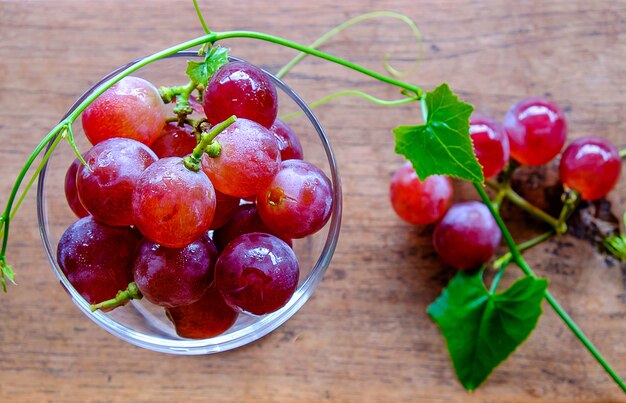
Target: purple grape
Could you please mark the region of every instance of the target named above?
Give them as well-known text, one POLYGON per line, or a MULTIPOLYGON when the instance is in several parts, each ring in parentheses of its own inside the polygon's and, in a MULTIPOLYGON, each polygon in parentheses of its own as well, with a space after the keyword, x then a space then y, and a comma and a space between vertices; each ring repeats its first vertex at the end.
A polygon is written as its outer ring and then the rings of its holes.
MULTIPOLYGON (((218 249, 222 250, 234 239, 246 233, 259 232, 274 235, 280 237, 279 235, 272 232, 264 223, 259 216, 255 204, 243 204, 238 207, 229 222, 214 232, 213 239, 218 249)), ((291 241, 287 238, 280 238, 290 245, 291 241)))
POLYGON ((186 124, 181 127, 176 122, 171 122, 166 124, 158 138, 152 143, 150 147, 159 158, 176 157, 183 157, 191 153, 197 144, 197 140, 196 135, 192 126, 186 124))
POLYGON ((69 206, 76 216, 80 218, 84 217, 89 215, 89 213, 82 204, 79 200, 76 185, 76 175, 81 163, 78 159, 75 159, 66 172, 64 189, 67 202, 69 206))
POLYGON ((200 239, 182 248, 167 248, 154 243, 148 239, 144 239, 139 246, 133 269, 134 280, 142 295, 149 301, 157 305, 169 308, 191 304, 201 298, 205 293, 213 280, 216 254, 207 247, 205 240, 200 239))
POLYGON ((210 229, 217 229, 227 224, 234 215, 240 203, 240 199, 239 198, 226 195, 216 190, 216 208, 214 218, 211 224, 210 229))
POLYGON ((126 289, 129 283, 133 281, 132 272, 132 265, 140 237, 129 227, 112 227, 96 222, 93 217, 88 216, 79 220, 70 226, 60 238, 57 248, 57 260, 61 269, 74 288, 92 305, 115 297, 118 291, 126 289))
POLYGON ((289 300, 295 291, 298 283, 299 273, 298 261, 292 249, 283 241, 272 235, 261 233, 251 233, 242 235, 230 242, 217 261, 215 275, 216 284, 226 302, 233 306, 256 315, 261 315, 273 312, 284 306, 289 300))
POLYGON ((207 291, 201 299, 189 305, 172 308, 166 308, 166 313, 168 317, 174 325, 178 335, 182 337, 194 339, 201 339, 214 337, 228 330, 235 322, 238 316, 238 311, 235 310, 225 302, 223 297, 215 285, 211 285, 207 291))
POLYGON ((495 253, 501 241, 502 233, 486 205, 477 201, 468 201, 453 205, 436 227, 433 236, 434 248, 444 262, 449 265, 461 270, 477 268, 486 263, 495 253))
POLYGON ((270 130, 275 136, 278 143, 282 161, 290 159, 303 159, 303 151, 301 143, 295 133, 290 127, 277 118, 274 123, 270 128, 270 130))

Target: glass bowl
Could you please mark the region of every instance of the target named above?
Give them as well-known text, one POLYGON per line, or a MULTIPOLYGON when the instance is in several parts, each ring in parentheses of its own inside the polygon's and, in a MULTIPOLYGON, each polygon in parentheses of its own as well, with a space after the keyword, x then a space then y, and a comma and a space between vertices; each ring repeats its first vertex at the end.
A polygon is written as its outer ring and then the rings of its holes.
MULTIPOLYGON (((303 115, 287 122, 298 135, 304 150, 304 159, 315 164, 323 170, 332 181, 334 202, 331 219, 322 230, 304 239, 294 240, 293 247, 300 263, 300 279, 297 290, 287 304, 278 311, 262 316, 258 316, 242 313, 233 327, 219 336, 207 339, 187 339, 179 337, 162 309, 144 300, 135 300, 110 312, 91 312, 89 303, 73 288, 58 265, 56 258, 57 243, 63 233, 77 218, 71 211, 65 199, 64 190, 64 178, 67 169, 75 157, 71 149, 66 144, 57 146, 39 177, 37 200, 39 225, 42 241, 54 273, 80 310, 98 325, 118 338, 143 348, 165 353, 185 355, 211 354, 236 348, 252 342, 274 330, 297 312, 309 298, 321 280, 331 260, 339 234, 342 202, 340 181, 334 156, 328 139, 314 114, 302 99, 282 81, 267 73, 276 85, 279 95, 279 115, 300 111, 303 115)), ((188 80, 185 74, 186 60, 198 58, 196 52, 186 51, 158 61, 142 68, 132 74, 150 81, 157 87, 185 84, 188 80)), ((71 113, 84 99, 102 83, 122 70, 137 63, 139 59, 115 70, 94 84, 76 101, 67 114, 71 113)), ((76 142, 81 152, 85 152, 91 147, 84 135, 79 117, 73 127, 76 142)))

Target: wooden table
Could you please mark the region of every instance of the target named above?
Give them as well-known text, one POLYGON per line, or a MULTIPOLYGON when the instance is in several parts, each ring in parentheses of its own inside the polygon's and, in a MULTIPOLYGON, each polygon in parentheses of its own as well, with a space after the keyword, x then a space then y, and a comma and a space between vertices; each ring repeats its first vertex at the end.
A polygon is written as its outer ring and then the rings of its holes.
MULTIPOLYGON (((402 161, 393 151, 392 127, 417 121, 414 107, 386 109, 355 98, 343 98, 316 110, 328 132, 338 159, 344 187, 344 219, 339 245, 325 278, 310 301, 285 325, 253 345, 213 356, 183 357, 156 354, 119 341, 86 319, 69 300, 50 269, 39 239, 33 191, 13 223, 8 259, 16 271, 19 284, 0 297, 0 401, 389 401, 626 401, 621 392, 547 305, 534 335, 473 394, 467 394, 457 382, 440 333, 424 312, 453 273, 438 261, 431 246, 432 227, 414 228, 400 221, 391 210, 387 197, 390 174, 402 161)), ((547 96, 564 107, 570 126, 569 139, 591 134, 606 136, 622 148, 626 147, 626 24, 625 1, 557 1, 553 2, 489 1, 328 1, 302 2, 266 1, 200 2, 212 30, 248 29, 262 31, 308 43, 334 26, 363 12, 386 9, 402 12, 416 21, 425 38, 421 65, 406 78, 428 89, 445 80, 480 111, 501 119, 509 105, 526 96, 547 96)), ((37 142, 53 127, 74 99, 101 75, 126 62, 202 34, 191 1, 0 1, 0 200, 4 203, 16 174, 37 142)), ((540 275, 551 278, 550 289, 622 376, 626 376, 626 269, 596 253, 589 243, 566 236, 528 252, 527 259, 540 275)), ((350 28, 325 45, 323 49, 382 72, 381 57, 387 52, 398 69, 411 68, 418 49, 407 27, 392 19, 378 19, 350 28)), ((340 67, 308 58, 291 73, 309 84, 296 90, 309 102, 336 91, 356 88, 392 100, 398 91, 340 67)), ((233 53, 276 71, 296 53, 290 50, 249 40, 229 40, 233 53)), ((543 226, 509 208, 514 234, 520 241, 540 232, 543 226)), ((620 189, 610 196, 616 212, 626 209, 626 179, 621 180, 620 189)), ((458 184, 457 199, 477 197, 469 186, 458 184)))

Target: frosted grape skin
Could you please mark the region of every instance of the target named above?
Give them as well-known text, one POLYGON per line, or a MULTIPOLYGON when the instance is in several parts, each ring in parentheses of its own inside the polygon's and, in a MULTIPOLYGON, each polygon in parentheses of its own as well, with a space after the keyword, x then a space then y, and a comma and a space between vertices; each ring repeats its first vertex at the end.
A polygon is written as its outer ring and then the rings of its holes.
POLYGON ((228 304, 241 310, 257 315, 261 315, 273 312, 284 306, 289 300, 297 288, 299 276, 299 266, 295 253, 285 242, 272 235, 261 233, 248 233, 235 238, 222 252, 216 264, 215 279, 218 288, 228 304))
POLYGON ((85 109, 81 115, 83 131, 90 142, 94 145, 109 138, 118 137, 131 138, 149 146, 160 134, 165 124, 166 114, 166 108, 156 87, 149 82, 139 77, 129 76, 124 78, 107 90, 85 109))
POLYGON ((145 170, 137 182, 137 186, 132 198, 132 210, 137 228, 147 238, 156 243, 173 248, 180 248, 185 246, 202 236, 209 228, 214 217, 216 204, 215 191, 211 182, 202 171, 194 172, 185 167, 181 158, 171 157, 160 160, 145 170))
POLYGON ((135 140, 124 138, 111 138, 97 144, 84 155, 89 169, 82 165, 78 169, 76 180, 78 197, 86 210, 98 220, 106 224, 116 226, 127 226, 135 224, 131 206, 133 191, 138 180, 146 168, 153 164, 158 158, 147 146, 135 140))

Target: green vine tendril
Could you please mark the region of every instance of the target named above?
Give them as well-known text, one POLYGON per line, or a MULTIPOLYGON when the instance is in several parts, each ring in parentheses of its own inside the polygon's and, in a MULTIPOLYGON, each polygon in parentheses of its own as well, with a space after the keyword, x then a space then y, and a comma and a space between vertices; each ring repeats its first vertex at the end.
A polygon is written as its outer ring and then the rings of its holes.
MULTIPOLYGON (((418 53, 414 65, 409 69, 403 72, 395 69, 389 63, 389 54, 385 54, 383 58, 383 64, 388 73, 396 77, 403 77, 416 70, 419 66, 422 57, 423 47, 423 43, 421 34, 415 23, 411 19, 404 15, 399 13, 388 11, 378 11, 360 15, 350 19, 330 30, 309 45, 312 50, 317 48, 339 33, 352 26, 367 20, 385 17, 394 18, 400 20, 409 26, 415 38, 418 45, 418 53)), ((276 75, 279 79, 282 77, 306 57, 307 52, 301 52, 285 65, 276 75)))
MULTIPOLYGON (((357 96, 381 106, 389 107, 407 104, 418 100, 414 97, 410 97, 394 100, 383 100, 361 91, 355 90, 346 90, 337 92, 313 102, 307 105, 312 109, 335 99, 346 96, 357 96)), ((300 116, 304 114, 301 110, 293 113, 282 115, 280 119, 284 121, 300 116)))

